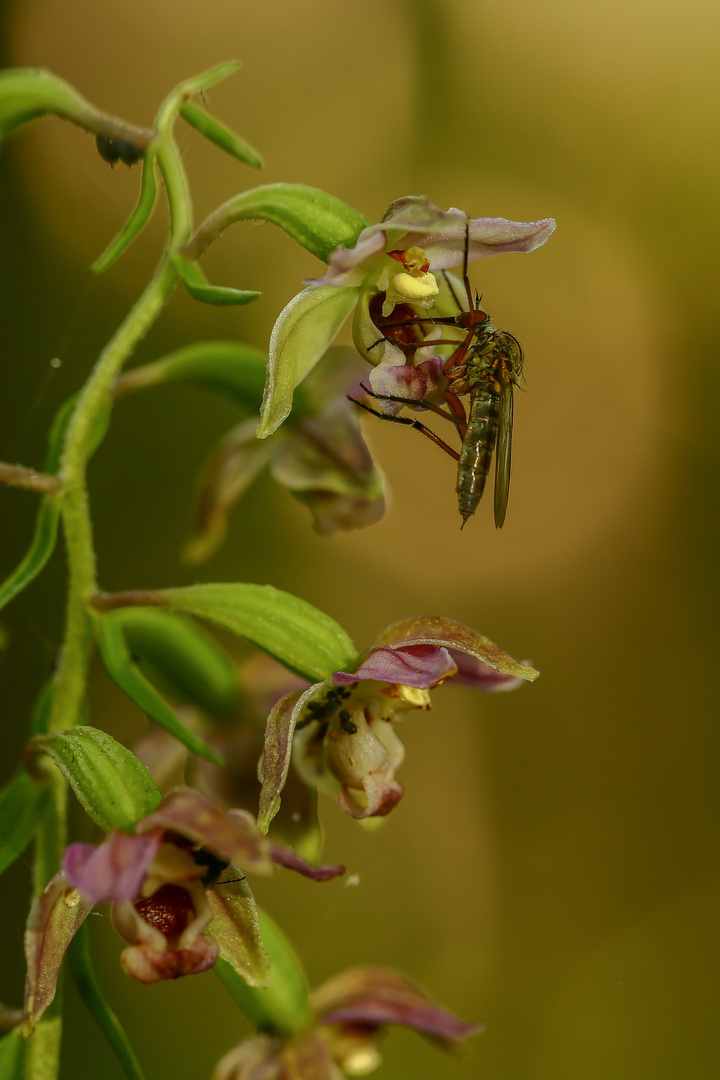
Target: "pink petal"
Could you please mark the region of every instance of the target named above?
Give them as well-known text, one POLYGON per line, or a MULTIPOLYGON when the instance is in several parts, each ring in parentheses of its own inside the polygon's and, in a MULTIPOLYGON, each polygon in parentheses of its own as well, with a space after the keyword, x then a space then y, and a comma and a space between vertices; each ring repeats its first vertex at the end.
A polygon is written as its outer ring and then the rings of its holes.
POLYGON ((117 830, 110 833, 99 846, 81 843, 72 844, 65 850, 62 867, 67 878, 92 905, 103 902, 133 900, 140 894, 142 883, 159 847, 162 834, 160 829, 142 835, 132 836, 117 830))
POLYGON ((306 279, 303 283, 307 285, 354 285, 362 283, 360 278, 352 272, 363 262, 384 251, 386 241, 384 232, 380 226, 374 226, 361 232, 355 247, 349 249, 341 245, 330 254, 326 274, 320 279, 306 279))
POLYGON ((413 644, 403 647, 392 648, 382 647, 373 649, 354 674, 339 672, 333 673, 333 681, 338 685, 346 685, 363 679, 400 684, 421 688, 430 688, 456 672, 456 665, 449 651, 445 648, 422 644, 413 644))
POLYGON ((477 667, 469 663, 464 665, 462 680, 484 689, 498 689, 487 683, 485 668, 489 668, 497 674, 532 682, 537 678, 539 673, 531 666, 518 662, 489 639, 461 623, 441 616, 416 616, 401 621, 386 628, 376 641, 375 646, 385 646, 392 649, 412 647, 420 644, 441 646, 447 649, 455 661, 463 656, 480 661, 477 667))
POLYGON ((272 872, 273 866, 267 841, 258 828, 253 817, 245 811, 237 810, 229 811, 222 808, 200 793, 189 788, 177 788, 170 792, 163 800, 158 809, 139 823, 138 830, 143 832, 157 827, 175 832, 208 849, 227 862, 233 862, 245 870, 268 874, 272 872))
POLYGON ((62 959, 72 939, 93 907, 69 882, 61 871, 50 882, 40 897, 34 901, 29 913, 25 937, 25 951, 27 966, 24 1009, 25 1033, 29 1035, 33 1030, 38 1020, 54 998, 62 959))
POLYGON ((137 981, 146 984, 204 972, 213 966, 217 959, 219 950, 217 940, 207 935, 201 935, 192 946, 184 948, 161 950, 145 945, 135 945, 125 949, 121 955, 121 962, 126 973, 137 981))
POLYGON ((311 1004, 321 1016, 323 1023, 367 1026, 373 1028, 388 1024, 401 1024, 450 1044, 478 1032, 483 1025, 465 1023, 446 1010, 436 1005, 422 989, 401 973, 388 968, 376 967, 359 967, 344 972, 324 984, 311 994, 311 1004))
POLYGON ((341 865, 313 865, 287 847, 271 842, 271 849, 273 860, 279 865, 291 869, 312 880, 319 881, 326 881, 346 873, 345 867, 341 865))

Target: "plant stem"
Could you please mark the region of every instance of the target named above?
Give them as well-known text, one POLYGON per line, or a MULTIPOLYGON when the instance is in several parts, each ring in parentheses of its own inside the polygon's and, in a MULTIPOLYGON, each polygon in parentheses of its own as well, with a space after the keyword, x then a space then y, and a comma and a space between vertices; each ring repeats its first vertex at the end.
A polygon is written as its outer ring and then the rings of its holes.
MULTIPOLYGON (((104 409, 110 401, 113 381, 165 306, 179 278, 172 258, 177 248, 188 240, 192 226, 191 207, 185 172, 170 128, 182 97, 176 90, 163 104, 156 121, 156 139, 153 147, 164 179, 170 214, 170 241, 155 275, 100 355, 80 395, 67 430, 59 472, 62 484, 61 509, 69 576, 64 638, 54 679, 48 731, 58 731, 75 725, 85 696, 92 635, 88 606, 97 589, 97 571, 87 487, 87 464, 91 451, 93 433, 104 409)), ((67 839, 67 785, 59 773, 52 778, 53 800, 36 836, 32 891, 36 898, 58 870, 67 839)), ((57 1080, 61 1034, 61 984, 56 997, 40 1021, 26 1050, 25 1080, 57 1080)))

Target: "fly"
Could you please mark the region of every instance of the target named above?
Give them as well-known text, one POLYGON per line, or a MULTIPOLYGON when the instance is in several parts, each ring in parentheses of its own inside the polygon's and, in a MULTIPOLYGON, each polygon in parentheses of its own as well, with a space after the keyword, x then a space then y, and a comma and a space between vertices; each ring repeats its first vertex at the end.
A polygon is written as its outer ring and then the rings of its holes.
MULTIPOLYGON (((364 387, 375 398, 424 407, 453 422, 461 439, 461 448, 459 453, 419 420, 377 412, 361 402, 356 403, 380 418, 414 427, 438 445, 457 462, 456 488, 459 511, 463 520, 461 528, 476 511, 484 491, 492 459, 495 454, 494 519, 497 528, 501 528, 505 521, 510 484, 514 388, 522 376, 524 357, 521 345, 512 334, 495 328, 489 315, 480 308, 479 298, 473 296, 468 276, 469 225, 467 226, 463 268, 463 281, 469 306, 453 317, 409 319, 392 327, 427 323, 457 327, 466 331, 463 341, 433 340, 407 342, 391 337, 387 339, 406 351, 437 345, 457 345, 442 369, 449 383, 444 395, 447 405, 446 409, 428 402, 376 394, 364 387), (460 398, 470 395, 467 412, 460 398)), ((455 295, 447 275, 449 289, 455 295)))

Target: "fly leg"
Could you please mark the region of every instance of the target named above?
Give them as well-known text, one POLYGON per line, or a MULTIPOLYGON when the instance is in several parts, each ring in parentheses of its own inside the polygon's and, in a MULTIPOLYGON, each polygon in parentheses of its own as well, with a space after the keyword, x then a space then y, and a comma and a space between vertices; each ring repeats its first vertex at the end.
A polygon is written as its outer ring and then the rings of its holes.
POLYGON ((396 416, 379 412, 367 405, 348 395, 348 399, 377 418, 411 427, 419 431, 453 458, 457 462, 460 456, 456 451, 441 439, 425 425, 415 419, 408 417, 396 416))

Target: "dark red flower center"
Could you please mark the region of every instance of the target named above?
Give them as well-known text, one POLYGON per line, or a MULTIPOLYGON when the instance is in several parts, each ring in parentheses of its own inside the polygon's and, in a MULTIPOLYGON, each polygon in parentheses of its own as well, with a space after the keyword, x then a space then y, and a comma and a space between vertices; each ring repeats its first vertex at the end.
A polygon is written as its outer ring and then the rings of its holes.
POLYGON ((157 929, 172 943, 177 940, 195 916, 194 904, 187 890, 180 886, 172 884, 165 884, 150 897, 136 901, 134 906, 142 918, 157 929))

